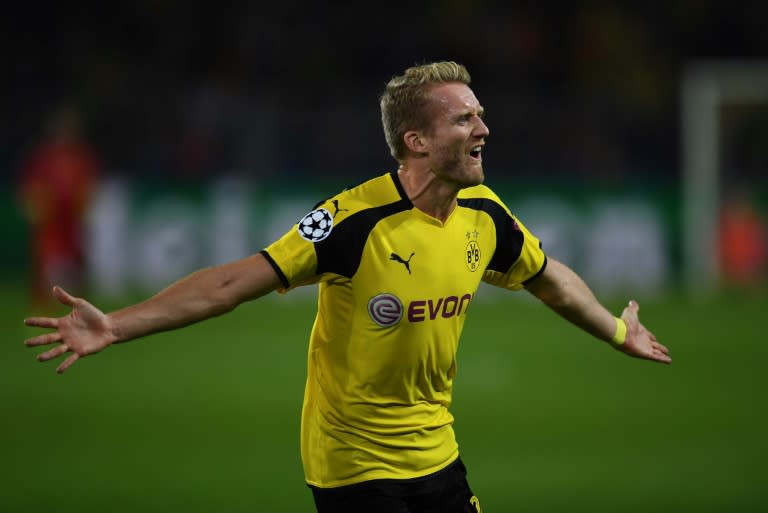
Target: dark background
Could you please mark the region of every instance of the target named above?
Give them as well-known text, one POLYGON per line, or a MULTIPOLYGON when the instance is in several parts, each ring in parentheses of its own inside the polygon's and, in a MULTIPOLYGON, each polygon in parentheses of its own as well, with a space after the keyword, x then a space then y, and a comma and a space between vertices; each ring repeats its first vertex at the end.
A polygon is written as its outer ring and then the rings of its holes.
MULTIPOLYGON (((15 2, 6 6, 1 19, 3 78, 0 82, 0 174, 13 179, 24 152, 40 134, 47 114, 64 102, 80 107, 88 134, 111 173, 197 181, 227 170, 260 180, 282 173, 360 177, 394 166, 382 136, 377 97, 388 79, 412 64, 450 58, 469 66, 474 90, 486 108, 491 135, 485 158, 488 173, 523 178, 542 175, 564 180, 613 180, 636 176, 676 180, 679 167, 679 80, 686 65, 696 59, 758 59, 768 56, 768 3, 677 0, 666 2, 543 2, 459 1, 396 3, 297 2, 192 2, 147 0, 132 2, 15 2)), ((743 175, 758 176, 768 161, 765 127, 739 139, 753 157, 734 163, 743 175)))

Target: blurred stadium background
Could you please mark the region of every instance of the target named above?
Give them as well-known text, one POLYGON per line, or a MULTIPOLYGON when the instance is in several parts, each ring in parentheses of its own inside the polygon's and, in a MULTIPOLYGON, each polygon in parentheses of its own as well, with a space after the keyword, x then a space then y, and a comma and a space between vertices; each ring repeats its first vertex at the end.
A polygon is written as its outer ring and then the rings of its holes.
POLYGON ((455 405, 459 440, 484 511, 762 512, 768 510, 768 487, 764 361, 768 355, 763 319, 768 311, 765 244, 768 197, 767 3, 672 0, 663 7, 606 1, 571 4, 424 2, 406 8, 289 1, 272 4, 190 4, 169 0, 83 6, 69 3, 12 4, 0 20, 3 62, 0 144, 2 253, 1 325, 6 336, 0 350, 0 512, 313 511, 298 457, 298 422, 303 388, 306 340, 312 321, 313 289, 244 305, 228 316, 107 351, 58 376, 20 343, 33 332, 21 326, 21 318, 34 313, 27 282, 30 238, 17 194, 22 165, 52 112, 66 104, 79 110, 87 140, 102 161, 100 184, 86 220, 89 296, 107 310, 141 298, 200 266, 226 261, 261 249, 317 201, 363 178, 393 169, 380 127, 377 96, 390 76, 417 62, 449 58, 467 64, 492 133, 484 157, 487 180, 543 242, 549 253, 576 268, 617 313, 631 294, 640 300, 644 321, 672 350, 675 363, 669 368, 617 357, 523 295, 482 289, 463 337, 455 405), (754 263, 722 250, 735 247, 759 255, 754 263), (727 213, 737 220, 732 234, 719 224, 727 213), (753 220, 762 231, 741 230, 753 220))

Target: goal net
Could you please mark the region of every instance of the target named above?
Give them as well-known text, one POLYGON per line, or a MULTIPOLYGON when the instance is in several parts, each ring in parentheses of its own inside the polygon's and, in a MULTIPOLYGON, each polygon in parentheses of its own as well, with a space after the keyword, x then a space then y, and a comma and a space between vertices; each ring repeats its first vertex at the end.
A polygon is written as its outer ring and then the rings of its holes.
POLYGON ((768 184, 768 61, 699 61, 691 64, 684 72, 681 88, 682 184, 682 271, 685 288, 691 296, 702 297, 716 292, 722 282, 723 266, 719 229, 724 202, 732 195, 746 193, 753 199, 764 198, 768 184))

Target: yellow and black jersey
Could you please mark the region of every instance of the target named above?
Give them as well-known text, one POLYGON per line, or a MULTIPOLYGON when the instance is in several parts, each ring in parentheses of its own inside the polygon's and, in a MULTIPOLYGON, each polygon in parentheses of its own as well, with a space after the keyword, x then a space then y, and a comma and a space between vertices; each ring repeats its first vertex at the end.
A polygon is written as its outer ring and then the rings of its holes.
POLYGON ((274 267, 285 290, 304 284, 319 283, 318 311, 311 334, 308 356, 308 372, 302 416, 301 447, 307 483, 320 487, 333 487, 382 478, 408 479, 429 474, 450 464, 458 455, 449 409, 456 370, 457 345, 466 316, 481 280, 515 291, 543 270, 547 260, 538 242, 488 187, 480 185, 460 191, 458 205, 444 223, 415 208, 406 195, 396 173, 387 173, 344 191, 319 204, 282 237, 262 252, 274 267))

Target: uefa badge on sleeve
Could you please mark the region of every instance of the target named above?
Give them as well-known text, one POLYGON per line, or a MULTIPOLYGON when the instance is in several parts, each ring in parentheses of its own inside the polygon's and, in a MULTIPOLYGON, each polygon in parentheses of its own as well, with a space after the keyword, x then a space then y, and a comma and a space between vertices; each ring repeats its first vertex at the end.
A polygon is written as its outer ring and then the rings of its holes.
POLYGON ((327 238, 331 232, 333 227, 333 218, 328 210, 324 208, 318 208, 305 215, 298 223, 298 232, 301 237, 306 240, 315 243, 327 238))

